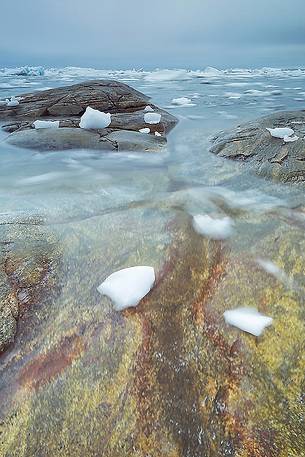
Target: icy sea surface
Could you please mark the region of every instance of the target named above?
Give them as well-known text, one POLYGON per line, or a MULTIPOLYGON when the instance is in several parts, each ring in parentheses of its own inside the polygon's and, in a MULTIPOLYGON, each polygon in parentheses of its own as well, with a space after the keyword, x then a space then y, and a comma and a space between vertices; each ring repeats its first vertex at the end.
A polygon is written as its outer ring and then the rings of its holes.
POLYGON ((278 111, 303 109, 305 101, 305 70, 283 70, 277 69, 216 71, 212 68, 205 71, 167 70, 157 70, 152 72, 136 71, 110 71, 76 68, 50 69, 0 69, 0 98, 17 96, 23 93, 77 83, 89 79, 114 79, 127 83, 150 97, 155 104, 173 113, 179 119, 179 123, 169 136, 167 152, 161 155, 135 154, 111 154, 86 151, 41 154, 24 151, 9 150, 1 145, 0 192, 1 212, 41 212, 48 220, 58 222, 87 217, 108 210, 125 207, 129 204, 146 200, 172 200, 179 190, 187 191, 196 188, 196 195, 204 192, 198 207, 191 197, 187 199, 193 211, 200 211, 208 200, 206 192, 226 193, 238 203, 248 195, 253 204, 271 204, 278 199, 285 205, 299 193, 293 188, 272 184, 243 173, 242 165, 216 157, 208 152, 209 137, 220 130, 227 129, 249 120, 278 111), (186 97, 192 101, 185 106, 178 106, 171 103, 174 98, 186 97))
POLYGON ((163 70, 148 71, 140 70, 113 71, 79 68, 28 68, 0 69, 0 99, 95 79, 114 79, 125 83, 151 97, 153 103, 175 115, 180 121, 169 135, 166 150, 159 154, 93 152, 86 150, 41 153, 4 146, 1 141, 7 133, 0 131, 0 239, 5 271, 21 303, 15 341, 0 357, 0 404, 1 456, 68 455, 201 457, 206 456, 300 456, 305 449, 301 431, 302 383, 301 349, 304 332, 303 328, 305 252, 305 197, 303 184, 286 185, 262 179, 247 171, 245 164, 220 158, 209 152, 209 138, 217 132, 277 111, 305 109, 305 69, 163 70), (156 274, 156 286, 134 311, 115 312, 110 300, 97 292, 97 287, 114 271, 134 265, 154 266, 156 274), (260 339, 226 324, 222 315, 226 310, 249 306, 274 319, 260 339), (199 214, 231 219, 232 231, 227 238, 214 240, 194 231, 191 217, 199 214), (189 98, 185 105, 173 104, 172 99, 189 98))

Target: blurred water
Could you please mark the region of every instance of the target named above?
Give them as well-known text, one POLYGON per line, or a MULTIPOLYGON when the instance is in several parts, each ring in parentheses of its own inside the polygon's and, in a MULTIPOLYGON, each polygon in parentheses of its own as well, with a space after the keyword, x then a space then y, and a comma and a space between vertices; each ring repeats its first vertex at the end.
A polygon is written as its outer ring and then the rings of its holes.
MULTIPOLYGON (((108 211, 125 210, 130 205, 180 205, 192 213, 215 210, 215 200, 229 200, 233 206, 247 195, 251 196, 251 202, 245 198, 243 206, 252 212, 255 205, 294 206, 304 201, 302 188, 272 183, 249 174, 242 164, 225 160, 208 152, 209 136, 220 130, 229 129, 239 123, 280 110, 301 109, 305 100, 305 72, 301 70, 244 70, 193 72, 151 72, 133 71, 111 72, 86 69, 45 70, 44 75, 16 75, 16 70, 0 70, 0 98, 79 82, 85 79, 104 78, 113 78, 126 82, 151 97, 153 103, 168 110, 179 118, 179 123, 169 136, 167 151, 161 154, 117 153, 94 152, 84 150, 78 151, 39 153, 0 145, 0 201, 1 213, 21 213, 40 214, 49 222, 59 223, 85 218, 108 211), (171 100, 178 97, 189 97, 195 106, 173 106, 171 100)), ((2 139, 7 133, 1 132, 2 139)))

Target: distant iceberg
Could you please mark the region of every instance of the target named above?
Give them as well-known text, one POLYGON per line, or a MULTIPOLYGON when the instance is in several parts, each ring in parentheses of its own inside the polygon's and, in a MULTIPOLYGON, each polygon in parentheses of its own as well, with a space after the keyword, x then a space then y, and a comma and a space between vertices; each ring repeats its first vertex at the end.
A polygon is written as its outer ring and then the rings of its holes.
POLYGON ((0 70, 4 75, 11 76, 44 76, 45 72, 44 68, 40 66, 36 67, 24 66, 25 67, 9 68, 5 68, 0 70))

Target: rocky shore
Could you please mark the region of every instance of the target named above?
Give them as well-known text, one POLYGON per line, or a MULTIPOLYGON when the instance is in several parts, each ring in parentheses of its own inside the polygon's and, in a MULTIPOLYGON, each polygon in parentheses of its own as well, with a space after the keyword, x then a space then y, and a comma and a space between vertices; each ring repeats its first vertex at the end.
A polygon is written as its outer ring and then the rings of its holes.
POLYGON ((148 97, 123 83, 109 80, 95 80, 69 86, 21 95, 13 106, 9 106, 3 102, 0 105, 0 120, 3 124, 2 128, 10 134, 5 140, 8 144, 36 150, 56 150, 80 148, 115 151, 120 150, 132 150, 153 152, 161 150, 166 142, 166 134, 177 124, 177 119, 172 115, 150 103, 148 97), (94 109, 111 114, 111 123, 108 128, 89 130, 79 128, 80 119, 88 106, 94 109), (36 120, 49 121, 59 121, 59 129, 42 129, 36 130, 33 124, 36 120), (148 106, 150 111, 161 115, 160 123, 148 124, 144 119, 148 106), (149 135, 138 131, 149 128, 149 135))
POLYGON ((234 130, 221 132, 214 136, 212 140, 211 152, 223 157, 230 159, 244 162, 245 166, 252 168, 255 172, 261 176, 284 182, 305 182, 305 111, 294 111, 292 112, 280 112, 237 126, 234 130), (288 128, 293 129, 295 136, 299 138, 295 141, 285 142, 279 138, 273 137, 267 129, 273 129, 276 128, 288 128))

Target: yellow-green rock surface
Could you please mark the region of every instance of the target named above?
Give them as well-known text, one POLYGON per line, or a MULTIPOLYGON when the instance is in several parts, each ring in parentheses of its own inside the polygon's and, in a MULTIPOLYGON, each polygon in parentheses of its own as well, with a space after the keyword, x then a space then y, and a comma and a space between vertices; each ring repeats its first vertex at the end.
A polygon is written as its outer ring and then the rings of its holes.
MULTIPOLYGON (((39 301, 31 303, 24 317, 19 319, 15 342, 1 355, 0 394, 0 455, 4 457, 56 456, 151 457, 301 457, 304 453, 304 291, 305 245, 302 229, 266 217, 257 221, 260 230, 257 237, 242 228, 250 222, 242 214, 237 228, 239 241, 218 242, 205 239, 193 231, 190 217, 183 212, 146 208, 135 208, 60 226, 43 227, 46 244, 32 246, 36 260, 47 246, 47 258, 52 271, 45 283, 38 274, 39 301), (136 264, 153 265, 157 275, 155 287, 135 308, 116 313, 109 299, 98 294, 96 287, 113 271, 136 264), (273 324, 258 338, 225 324, 222 312, 238 306, 254 306, 273 319, 273 324), (294 281, 288 288, 260 269, 255 260, 258 255, 269 258, 284 270, 294 281)), ((17 238, 24 230, 17 226, 12 230, 17 238)), ((28 232, 34 234, 37 228, 26 225, 28 232)), ((37 262, 28 268, 36 275, 37 262)))

